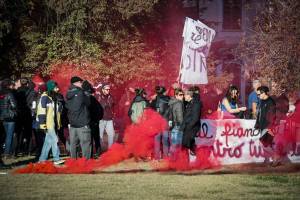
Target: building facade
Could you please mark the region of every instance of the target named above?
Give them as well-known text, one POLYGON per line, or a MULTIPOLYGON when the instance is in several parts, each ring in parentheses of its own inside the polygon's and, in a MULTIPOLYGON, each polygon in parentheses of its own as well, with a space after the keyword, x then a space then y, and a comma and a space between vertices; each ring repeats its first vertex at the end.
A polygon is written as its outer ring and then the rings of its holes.
POLYGON ((242 37, 251 34, 253 29, 255 16, 259 13, 264 1, 258 0, 183 0, 183 5, 187 17, 195 17, 216 30, 216 36, 212 45, 212 50, 221 52, 219 57, 219 63, 217 67, 217 75, 222 75, 222 71, 225 70, 234 74, 233 84, 239 86, 241 91, 241 100, 244 105, 245 103, 250 80, 246 72, 242 61, 236 61, 231 50, 235 48, 239 43, 242 37))

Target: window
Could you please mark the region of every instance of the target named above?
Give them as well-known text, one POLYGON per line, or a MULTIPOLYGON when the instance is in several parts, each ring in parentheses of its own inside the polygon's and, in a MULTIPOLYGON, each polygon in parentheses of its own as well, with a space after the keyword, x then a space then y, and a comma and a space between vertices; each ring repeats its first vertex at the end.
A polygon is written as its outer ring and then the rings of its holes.
POLYGON ((223 29, 226 30, 241 30, 241 26, 242 10, 242 0, 223 0, 223 29))

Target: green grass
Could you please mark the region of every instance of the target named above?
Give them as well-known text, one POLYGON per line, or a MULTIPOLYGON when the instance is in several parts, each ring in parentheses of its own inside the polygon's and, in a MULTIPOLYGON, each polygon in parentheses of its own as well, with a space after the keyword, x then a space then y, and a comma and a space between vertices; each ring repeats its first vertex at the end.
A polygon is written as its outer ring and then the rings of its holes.
POLYGON ((118 199, 139 200, 151 199, 156 200, 191 199, 202 199, 206 200, 225 199, 229 200, 242 199, 268 199, 272 200, 276 199, 281 200, 300 199, 300 165, 284 165, 276 168, 260 165, 247 165, 223 167, 223 168, 214 170, 183 172, 157 172, 152 170, 150 162, 135 162, 132 160, 127 160, 120 164, 109 168, 101 172, 96 170, 95 174, 81 175, 56 175, 34 174, 14 175, 8 171, 8 174, 0 174, 0 200, 11 199, 52 199, 73 200, 78 199, 82 200, 97 199, 120 200, 118 199))
POLYGON ((117 173, 110 171, 103 173, 84 175, 52 175, 36 174, 14 175, 10 174, 4 175, 0 175, 0 199, 74 199, 107 199, 111 200, 128 199, 135 199, 140 200, 151 199, 155 200, 182 199, 203 199, 207 200, 214 199, 226 199, 230 200, 239 199, 300 199, 300 173, 270 174, 261 174, 257 175, 249 174, 216 174, 194 173, 187 174, 170 172, 163 172, 163 173, 146 170, 145 172, 133 173, 117 173))

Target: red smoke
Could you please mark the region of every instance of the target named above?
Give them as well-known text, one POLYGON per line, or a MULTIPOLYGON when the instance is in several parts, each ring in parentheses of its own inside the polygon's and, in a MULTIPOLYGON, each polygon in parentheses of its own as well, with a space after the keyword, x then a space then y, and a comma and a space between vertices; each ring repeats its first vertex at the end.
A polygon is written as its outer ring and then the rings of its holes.
POLYGON ((84 80, 88 80, 89 82, 93 84, 97 81, 101 80, 101 74, 96 67, 86 64, 82 64, 79 68, 77 65, 69 63, 64 63, 60 64, 52 65, 50 71, 49 75, 51 79, 57 82, 61 92, 65 95, 70 85, 70 80, 72 76, 78 76, 84 80))
POLYGON ((286 156, 288 152, 293 151, 295 155, 296 154, 300 153, 300 152, 297 152, 299 147, 296 145, 299 145, 300 141, 300 105, 299 101, 296 105, 296 108, 294 113, 288 116, 281 120, 285 120, 286 122, 284 126, 284 130, 283 134, 276 134, 275 137, 275 152, 277 156, 281 156, 282 157, 286 156))
POLYGON ((200 170, 212 168, 216 168, 220 167, 220 164, 216 158, 211 157, 212 151, 212 147, 208 146, 206 147, 202 146, 204 147, 200 147, 196 148, 194 157, 195 156, 196 156, 194 161, 190 161, 190 156, 187 149, 177 149, 174 157, 167 158, 166 161, 167 164, 165 170, 188 171, 186 170, 200 170))
MULTIPOLYGON (((160 115, 150 109, 146 109, 140 123, 129 125, 125 131, 124 144, 115 144, 97 160, 86 160, 83 158, 77 160, 71 159, 67 159, 64 167, 55 167, 51 162, 47 162, 34 164, 30 164, 24 168, 16 170, 15 173, 46 173, 50 174, 63 173, 91 173, 96 170, 102 169, 116 164, 133 157, 139 159, 147 159, 151 157, 153 153, 154 142, 154 138, 156 134, 166 129, 167 123, 160 115)), ((215 162, 213 162, 209 159, 211 150, 207 148, 200 148, 196 150, 197 160, 190 165, 187 152, 188 151, 179 149, 175 159, 166 159, 167 166, 163 170, 178 170, 203 169, 215 166, 215 162)))
POLYGON ((33 164, 29 164, 27 167, 16 170, 15 173, 90 173, 97 169, 102 169, 115 164, 132 157, 141 158, 145 158, 150 157, 153 151, 154 141, 154 136, 158 133, 163 131, 167 126, 167 122, 157 113, 150 109, 146 109, 140 123, 129 125, 125 131, 124 144, 116 144, 112 145, 110 149, 101 156, 99 160, 89 160, 81 159, 75 160, 71 159, 67 159, 65 166, 60 168, 56 167, 50 162, 41 163, 33 164))

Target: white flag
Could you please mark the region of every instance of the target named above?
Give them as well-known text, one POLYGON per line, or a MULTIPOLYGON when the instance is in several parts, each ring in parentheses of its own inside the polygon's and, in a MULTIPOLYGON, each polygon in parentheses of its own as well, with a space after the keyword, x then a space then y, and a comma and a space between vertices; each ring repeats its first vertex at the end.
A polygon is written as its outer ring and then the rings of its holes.
POLYGON ((207 75, 207 71, 206 58, 208 55, 212 40, 215 36, 216 32, 201 22, 188 18, 186 18, 183 34, 184 39, 183 43, 180 74, 180 82, 186 84, 208 84, 207 75))

